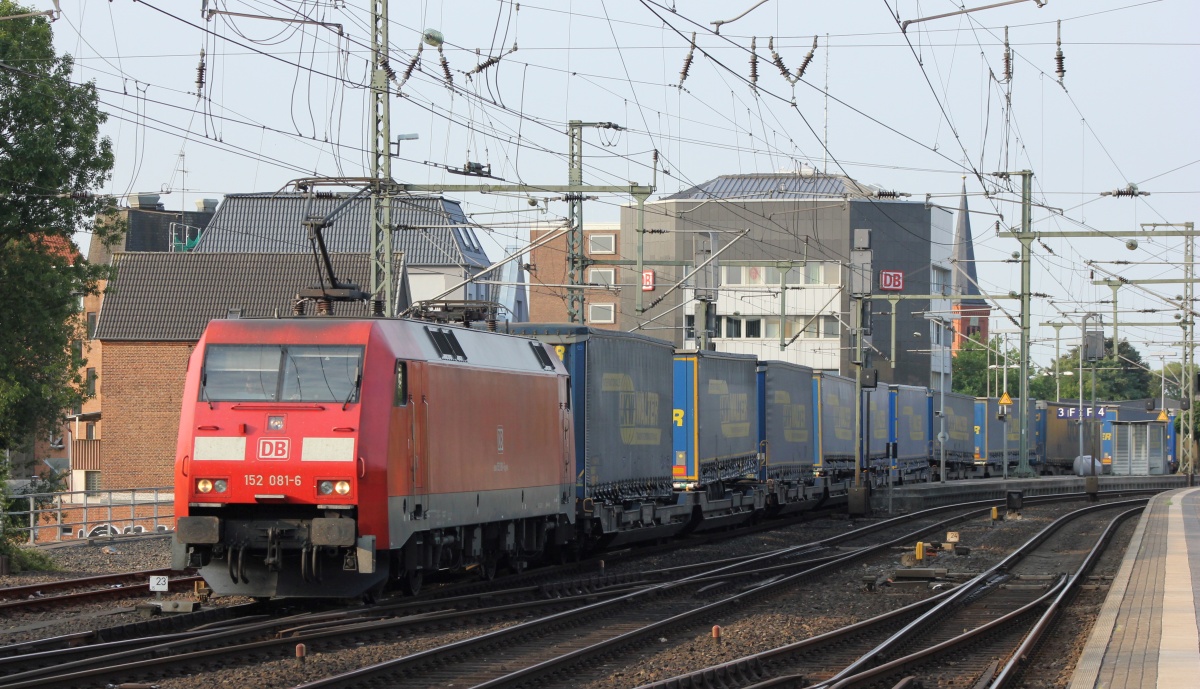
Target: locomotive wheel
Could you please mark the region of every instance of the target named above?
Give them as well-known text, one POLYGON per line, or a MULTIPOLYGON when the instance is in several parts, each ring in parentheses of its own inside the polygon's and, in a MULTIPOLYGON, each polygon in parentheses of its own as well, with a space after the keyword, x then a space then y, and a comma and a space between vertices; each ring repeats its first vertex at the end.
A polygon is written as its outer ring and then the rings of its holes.
POLYGON ((423 570, 407 570, 402 581, 402 589, 406 595, 415 596, 419 594, 423 583, 423 570))

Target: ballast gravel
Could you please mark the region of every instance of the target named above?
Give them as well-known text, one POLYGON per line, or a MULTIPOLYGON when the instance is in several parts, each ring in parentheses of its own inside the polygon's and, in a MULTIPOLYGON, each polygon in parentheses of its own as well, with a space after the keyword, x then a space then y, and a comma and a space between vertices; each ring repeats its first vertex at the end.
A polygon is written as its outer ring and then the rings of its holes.
MULTIPOLYGON (((693 628, 680 629, 643 643, 636 652, 621 654, 604 666, 578 672, 570 686, 603 689, 631 688, 804 639, 907 605, 932 593, 929 587, 906 588, 887 586, 912 544, 801 584, 767 611, 758 603, 693 628), (721 642, 713 641, 712 624, 721 626, 721 642), (868 592, 868 581, 881 584, 868 592)), ((416 635, 391 641, 311 653, 303 664, 291 656, 260 660, 254 665, 226 667, 190 676, 159 679, 162 689, 201 687, 253 687, 265 689, 291 687, 339 672, 374 664, 505 627, 514 622, 416 635)), ((968 558, 939 553, 924 564, 965 576, 989 568, 1051 521, 1083 505, 1075 501, 1027 508, 1018 520, 994 523, 980 518, 953 528, 960 533, 960 544, 971 548, 968 558)), ((826 519, 741 538, 607 564, 609 573, 654 569, 765 552, 818 540, 862 526, 870 520, 826 519)), ((169 563, 169 539, 80 546, 52 551, 52 555, 67 571, 53 575, 56 579, 120 571, 166 567, 169 563), (102 552, 107 545, 116 552, 102 552)), ((21 621, 0 621, 0 643, 131 622, 137 616, 109 613, 83 621, 67 618, 32 633, 14 633, 9 629, 21 621)), ((18 586, 25 582, 3 577, 0 586, 18 586)), ((242 599, 214 599, 213 605, 241 603, 242 599)), ((928 534, 924 540, 941 540, 943 534, 928 534)), ((95 604, 111 608, 127 603, 95 604)))

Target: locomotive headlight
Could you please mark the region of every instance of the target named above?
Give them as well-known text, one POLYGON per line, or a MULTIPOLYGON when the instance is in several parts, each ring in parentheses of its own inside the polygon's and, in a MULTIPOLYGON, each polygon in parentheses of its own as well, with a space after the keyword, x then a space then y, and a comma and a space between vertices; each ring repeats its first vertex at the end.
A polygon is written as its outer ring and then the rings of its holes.
POLYGON ((318 492, 322 495, 329 495, 333 492, 334 488, 334 482, 326 480, 318 482, 318 492))
POLYGON ((197 481, 196 485, 198 493, 208 493, 212 491, 214 486, 212 481, 208 479, 201 479, 197 481))
POLYGON ((221 493, 226 492, 227 488, 227 480, 219 479, 213 482, 213 487, 216 492, 221 493))
POLYGON ((343 480, 337 481, 334 487, 335 491, 340 495, 345 495, 349 493, 350 489, 350 485, 348 481, 343 480))

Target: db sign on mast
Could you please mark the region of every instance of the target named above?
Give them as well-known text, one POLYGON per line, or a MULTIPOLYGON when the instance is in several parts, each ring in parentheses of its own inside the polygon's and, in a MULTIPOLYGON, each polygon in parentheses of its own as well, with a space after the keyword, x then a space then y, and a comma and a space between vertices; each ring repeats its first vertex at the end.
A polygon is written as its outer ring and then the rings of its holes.
POLYGON ((903 291, 904 287, 904 274, 902 271, 888 270, 881 270, 879 274, 879 287, 881 291, 903 291))

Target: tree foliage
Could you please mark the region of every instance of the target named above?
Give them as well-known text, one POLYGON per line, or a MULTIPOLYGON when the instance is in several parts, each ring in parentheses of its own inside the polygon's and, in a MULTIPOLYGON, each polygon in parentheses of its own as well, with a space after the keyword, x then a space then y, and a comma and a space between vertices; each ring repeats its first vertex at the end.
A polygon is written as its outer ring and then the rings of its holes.
MULTIPOLYGON (((993 397, 1004 389, 1003 374, 1008 373, 1008 391, 1015 397, 1019 394, 1020 373, 1018 368, 1004 369, 1003 344, 999 338, 993 338, 990 344, 991 354, 981 345, 970 341, 958 351, 953 363, 953 391, 975 396, 984 396, 989 391, 988 374, 992 377, 990 390, 993 397)), ((1148 392, 1158 379, 1144 364, 1138 350, 1127 342, 1121 341, 1118 356, 1112 355, 1112 342, 1109 338, 1106 343, 1107 356, 1094 362, 1096 399, 1108 401, 1138 399, 1153 396, 1148 392)), ((1056 390, 1055 363, 1030 368, 1029 397, 1042 400, 1067 399, 1077 399, 1080 378, 1078 346, 1057 360, 1059 389, 1056 390)), ((1090 399, 1092 395, 1093 362, 1085 361, 1082 379, 1084 399, 1090 399)), ((1013 366, 1019 363, 1019 352, 1011 347, 1008 352, 1008 364, 1013 366)))
MULTIPOLYGON (((110 141, 101 135, 100 126, 105 120, 93 85, 72 83, 72 58, 54 53, 50 24, 44 16, 0 21, 0 257, 0 387, 0 450, 10 448, 31 434, 52 427, 82 396, 81 384, 76 373, 80 361, 72 351, 72 341, 80 338, 80 324, 76 314, 78 297, 96 290, 104 268, 90 265, 78 256, 70 240, 75 232, 88 229, 94 216, 109 209, 110 202, 88 193, 105 182, 114 163, 110 141)), ((32 11, 7 0, 0 0, 0 15, 20 14, 32 11)))

